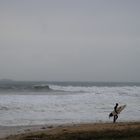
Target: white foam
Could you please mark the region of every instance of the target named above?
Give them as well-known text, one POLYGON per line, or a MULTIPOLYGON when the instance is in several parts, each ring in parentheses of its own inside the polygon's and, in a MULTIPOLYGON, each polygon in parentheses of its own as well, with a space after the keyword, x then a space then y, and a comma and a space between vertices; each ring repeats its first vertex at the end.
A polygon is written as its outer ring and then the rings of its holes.
POLYGON ((29 94, 29 95, 22 93, 21 95, 13 94, 12 95, 6 94, 0 94, 0 125, 30 125, 41 124, 70 123, 74 122, 77 123, 82 122, 86 122, 113 121, 108 119, 108 114, 112 111, 115 104, 117 102, 120 104, 127 104, 127 106, 124 110, 120 115, 118 121, 140 121, 140 87, 83 87, 76 87, 68 86, 70 87, 54 86, 50 87, 56 90, 65 90, 67 94, 53 94, 51 91, 50 94, 42 94, 41 92, 36 95, 29 94), (71 92, 79 92, 79 94, 71 94, 71 92))

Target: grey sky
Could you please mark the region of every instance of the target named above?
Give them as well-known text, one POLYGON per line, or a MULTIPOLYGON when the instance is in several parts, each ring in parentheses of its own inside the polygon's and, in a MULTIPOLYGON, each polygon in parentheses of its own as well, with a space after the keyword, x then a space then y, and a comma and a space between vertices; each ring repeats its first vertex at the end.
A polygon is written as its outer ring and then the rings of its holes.
POLYGON ((140 0, 0 0, 0 78, 9 78, 17 80, 58 80, 87 81, 140 81, 140 0))

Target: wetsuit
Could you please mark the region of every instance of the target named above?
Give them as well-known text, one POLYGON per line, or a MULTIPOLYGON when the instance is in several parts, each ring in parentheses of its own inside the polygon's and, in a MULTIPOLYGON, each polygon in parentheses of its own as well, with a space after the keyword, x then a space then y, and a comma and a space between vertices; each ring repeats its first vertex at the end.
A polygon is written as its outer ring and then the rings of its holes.
POLYGON ((115 105, 114 110, 117 114, 113 116, 115 117, 114 118, 113 122, 115 123, 118 117, 117 113, 118 115, 117 109, 118 105, 117 103, 116 106, 115 105))

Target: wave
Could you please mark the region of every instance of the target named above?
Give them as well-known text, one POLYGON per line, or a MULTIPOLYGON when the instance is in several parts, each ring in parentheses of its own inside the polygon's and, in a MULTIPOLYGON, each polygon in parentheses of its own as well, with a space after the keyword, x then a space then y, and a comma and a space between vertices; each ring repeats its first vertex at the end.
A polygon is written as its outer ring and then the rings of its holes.
POLYGON ((50 89, 54 90, 52 91, 57 91, 70 92, 93 92, 93 88, 96 88, 94 87, 90 87, 76 86, 65 86, 53 85, 49 85, 50 89))
POLYGON ((15 91, 51 91, 50 87, 49 86, 49 85, 42 84, 40 85, 0 85, 0 91, 10 91, 8 92, 15 91))
POLYGON ((41 85, 35 85, 31 88, 38 90, 43 90, 41 89, 49 90, 50 90, 50 89, 49 85, 43 85, 45 84, 41 85))
POLYGON ((106 91, 114 92, 118 92, 119 93, 123 91, 125 93, 132 92, 136 90, 136 91, 139 90, 140 92, 140 87, 135 86, 131 87, 130 86, 118 87, 120 86, 116 87, 106 87, 90 86, 67 86, 53 85, 49 85, 50 89, 55 90, 53 91, 58 91, 73 92, 87 92, 91 93, 89 92, 100 93, 106 91))
POLYGON ((5 110, 5 111, 9 110, 9 108, 5 106, 0 106, 0 110, 5 110))
POLYGON ((19 82, 1 83, 0 81, 0 93, 1 91, 10 92, 27 92, 25 91, 30 92, 68 92, 73 93, 71 92, 78 93, 93 93, 97 94, 108 93, 117 93, 121 95, 127 94, 130 93, 130 94, 135 92, 136 91, 140 92, 140 86, 135 84, 132 85, 126 84, 123 85, 119 83, 119 84, 112 85, 109 83, 92 83, 84 82, 86 83, 78 82, 80 83, 76 82, 19 82))
POLYGON ((120 87, 100 87, 94 86, 90 87, 80 86, 67 86, 53 85, 49 85, 50 88, 54 91, 59 91, 69 93, 85 93, 89 94, 87 93, 94 95, 105 95, 110 94, 111 96, 116 95, 121 96, 125 96, 140 97, 140 87, 135 86, 131 87, 130 86, 120 87))

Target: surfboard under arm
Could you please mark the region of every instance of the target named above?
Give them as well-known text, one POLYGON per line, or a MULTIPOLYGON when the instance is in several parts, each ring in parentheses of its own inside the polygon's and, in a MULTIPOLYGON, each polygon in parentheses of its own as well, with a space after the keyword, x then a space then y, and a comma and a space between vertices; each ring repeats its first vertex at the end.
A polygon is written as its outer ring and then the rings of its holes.
POLYGON ((111 112, 113 116, 119 114, 120 114, 120 112, 127 106, 125 105, 121 105, 123 106, 119 106, 117 109, 117 114, 114 110, 111 112))

